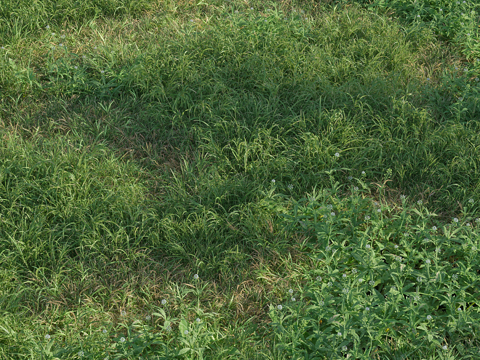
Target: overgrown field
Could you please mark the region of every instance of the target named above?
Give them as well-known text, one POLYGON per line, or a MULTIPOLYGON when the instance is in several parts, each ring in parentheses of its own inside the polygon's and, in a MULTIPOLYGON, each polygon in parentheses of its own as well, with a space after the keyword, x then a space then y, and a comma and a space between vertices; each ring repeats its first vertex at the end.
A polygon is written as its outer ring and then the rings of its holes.
POLYGON ((480 5, 476 1, 414 0, 336 1, 111 0, 55 1, 3 0, 0 7, 0 359, 466 359, 480 359, 480 93, 480 5))

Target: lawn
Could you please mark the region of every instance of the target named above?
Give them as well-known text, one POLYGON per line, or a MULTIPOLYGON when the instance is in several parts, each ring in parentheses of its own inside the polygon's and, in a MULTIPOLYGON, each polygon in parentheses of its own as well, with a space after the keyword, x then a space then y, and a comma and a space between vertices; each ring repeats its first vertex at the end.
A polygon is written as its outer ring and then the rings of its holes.
POLYGON ((246 359, 480 359, 480 60, 480 5, 475 1, 426 0, 324 1, 156 0, 52 1, 4 0, 0 4, 0 359, 246 359))

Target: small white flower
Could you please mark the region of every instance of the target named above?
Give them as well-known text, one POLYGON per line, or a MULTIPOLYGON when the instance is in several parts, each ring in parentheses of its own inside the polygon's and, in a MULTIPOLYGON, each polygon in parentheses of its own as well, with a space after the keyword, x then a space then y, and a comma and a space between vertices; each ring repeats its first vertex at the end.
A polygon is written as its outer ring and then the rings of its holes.
POLYGON ((163 299, 161 302, 162 305, 165 305, 167 303, 166 299, 163 299))
POLYGON ((366 174, 365 171, 362 171, 361 174, 364 175, 366 174))
POLYGON ((168 326, 167 326, 166 330, 170 332, 172 329, 170 325, 168 326))
POLYGON ((375 283, 372 279, 370 282, 369 280, 369 284, 372 286, 374 286, 375 283))
POLYGON ((458 280, 458 274, 454 274, 452 277, 453 280, 458 280))
POLYGON ((81 351, 78 353, 79 357, 83 357, 84 355, 84 353, 85 352, 81 351))
POLYGON ((441 12, 444 10, 440 9, 440 13, 441 12))
POLYGON ((435 226, 433 226, 432 229, 433 231, 437 231, 437 227, 435 226))
POLYGON ((470 203, 474 203, 474 200, 473 199, 469 199, 468 203, 469 202, 470 203))
POLYGON ((85 59, 87 57, 84 55, 82 55, 82 58, 85 59))
POLYGON ((377 212, 380 213, 381 211, 380 207, 378 210, 377 208, 377 212))
POLYGON ((279 305, 277 306, 278 310, 282 310, 283 307, 281 306, 283 305, 279 305))
POLYGON ((74 66, 75 69, 78 69, 78 66, 74 66))
POLYGON ((343 335, 341 334, 343 333, 339 332, 338 331, 337 336, 341 337, 343 335))
POLYGON ((65 38, 65 35, 61 35, 61 38, 65 38))
POLYGON ((461 307, 460 307, 457 309, 460 313, 462 311, 461 307))
POLYGON ((195 274, 194 277, 194 279, 198 279, 199 278, 198 274, 195 274))
POLYGON ((366 246, 367 249, 370 249, 371 246, 368 244, 366 246))
POLYGON ((339 158, 338 157, 340 156, 338 152, 336 152, 335 155, 335 157, 339 158))
POLYGON ((357 281, 359 281, 361 283, 365 280, 361 278, 357 281))
POLYGON ((448 349, 447 345, 445 345, 442 347, 443 350, 447 350, 448 349))
POLYGON ((317 276, 316 280, 319 281, 323 280, 322 279, 322 277, 318 276, 317 276))
POLYGON ((334 205, 328 204, 327 207, 329 210, 332 210, 333 206, 334 205))
POLYGON ((327 282, 329 283, 326 285, 331 286, 334 284, 332 282, 327 282))
POLYGON ((356 185, 354 188, 355 191, 358 191, 359 189, 356 185))
POLYGON ((327 253, 330 249, 330 246, 327 246, 326 249, 327 253))
POLYGON ((292 297, 291 299, 294 303, 296 301, 295 297, 292 297))
POLYGON ((250 10, 253 10, 253 7, 251 7, 250 10))
POLYGON ((331 212, 331 216, 335 216, 335 212, 331 212))
POLYGON ((472 225, 469 223, 467 223, 466 226, 469 227, 472 225))
POLYGON ((50 34, 53 36, 55 36, 55 33, 50 34))
POLYGON ((366 307, 365 310, 368 311, 371 309, 368 307, 366 307))
POLYGON ((478 218, 474 221, 477 223, 480 223, 480 218, 478 218))
POLYGON ((399 246, 397 245, 393 246, 396 248, 394 249, 398 249, 399 246))
POLYGON ((120 340, 120 342, 125 342, 125 338, 123 337, 121 337, 120 340))
POLYGON ((324 305, 324 301, 322 299, 319 303, 320 306, 323 306, 324 305))
POLYGON ((46 336, 45 334, 45 339, 47 339, 47 340, 51 338, 51 337, 48 333, 46 336))
POLYGON ((61 47, 64 45, 61 43, 58 45, 61 47))
POLYGON ((200 318, 197 318, 196 321, 198 323, 202 322, 201 321, 200 318))
POLYGON ((274 185, 275 183, 275 179, 272 179, 271 181, 274 185))
POLYGON ((377 206, 379 205, 377 201, 374 201, 374 205, 377 206))
POLYGON ((352 176, 348 176, 348 180, 352 180, 354 178, 352 176))
POLYGON ((151 316, 147 315, 146 318, 146 319, 148 322, 151 318, 151 316))
POLYGON ((48 24, 46 27, 47 31, 50 27, 48 24))
POLYGON ((357 269, 355 267, 353 270, 352 268, 352 273, 356 274, 357 273, 357 269))
POLYGON ((397 290, 396 286, 392 286, 391 289, 391 290, 396 291, 397 290))
POLYGON ((289 293, 292 294, 293 294, 293 289, 289 289, 289 293))
POLYGON ((188 334, 188 330, 185 330, 184 333, 186 336, 188 334))
POLYGON ((345 353, 348 349, 347 346, 343 346, 342 349, 345 353))
POLYGON ((365 216, 365 220, 370 220, 370 216, 366 215, 368 216, 365 216))
POLYGON ((427 320, 432 320, 432 316, 430 315, 428 315, 427 318, 427 320))
POLYGON ((342 275, 344 279, 345 278, 348 276, 345 274, 342 275))
POLYGON ((401 195, 400 197, 403 201, 406 197, 405 195, 401 195))
POLYGON ((420 283, 421 283, 423 279, 421 277, 417 277, 417 281, 420 283))
POLYGON ((418 200, 417 203, 418 204, 420 205, 424 203, 423 202, 422 200, 418 200))
POLYGON ((436 250, 436 253, 438 253, 442 250, 440 248, 436 248, 435 252, 436 250))
POLYGON ((107 332, 107 330, 105 329, 102 331, 105 335, 107 332))
POLYGON ((472 246, 472 251, 476 251, 477 250, 476 246, 472 246))
POLYGON ((126 312, 122 310, 121 312, 121 316, 125 316, 126 314, 126 312))
POLYGON ((293 185, 291 184, 289 185, 288 186, 289 190, 292 190, 293 189, 293 185))
POLYGON ((457 223, 458 223, 459 219, 458 221, 458 218, 453 218, 453 221, 457 223))
POLYGON ((421 15, 417 15, 418 19, 420 16, 421 15))
POLYGON ((430 264, 431 262, 428 258, 426 261, 427 264, 430 264))
POLYGON ((105 71, 103 70, 101 70, 102 75, 105 71))

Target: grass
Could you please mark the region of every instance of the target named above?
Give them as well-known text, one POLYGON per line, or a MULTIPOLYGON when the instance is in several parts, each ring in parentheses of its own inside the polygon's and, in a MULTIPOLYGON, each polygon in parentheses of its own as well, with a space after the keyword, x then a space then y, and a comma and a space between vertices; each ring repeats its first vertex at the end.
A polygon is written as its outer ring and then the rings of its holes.
POLYGON ((0 5, 0 310, 0 359, 474 359, 479 357, 479 256, 479 86, 478 6, 472 2, 428 1, 332 1, 236 2, 132 1, 34 2, 4 0, 0 5))

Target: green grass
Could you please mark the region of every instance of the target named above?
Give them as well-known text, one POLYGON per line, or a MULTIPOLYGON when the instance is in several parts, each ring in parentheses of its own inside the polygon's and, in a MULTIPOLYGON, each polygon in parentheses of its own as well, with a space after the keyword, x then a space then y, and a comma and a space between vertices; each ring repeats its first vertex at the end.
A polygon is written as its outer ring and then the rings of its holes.
POLYGON ((129 1, 35 2, 6 0, 0 3, 0 359, 215 359, 474 359, 480 356, 479 324, 480 229, 479 97, 480 55, 477 4, 445 1, 377 1, 246 2, 129 1))

